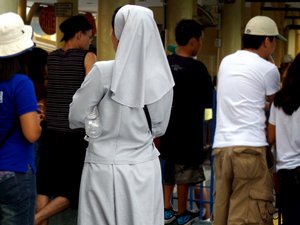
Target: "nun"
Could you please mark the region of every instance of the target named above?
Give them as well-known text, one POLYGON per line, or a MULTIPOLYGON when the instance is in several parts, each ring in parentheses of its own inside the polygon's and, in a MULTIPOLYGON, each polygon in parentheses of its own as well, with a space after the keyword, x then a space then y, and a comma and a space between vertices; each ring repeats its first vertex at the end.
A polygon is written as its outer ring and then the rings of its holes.
POLYGON ((78 225, 93 225, 97 224, 116 225, 164 225, 163 197, 159 156, 159 152, 153 143, 153 139, 165 133, 169 120, 173 96, 173 89, 174 83, 157 26, 153 17, 153 12, 148 8, 132 5, 126 5, 115 10, 112 20, 111 39, 116 52, 115 59, 110 61, 100 61, 95 63, 91 71, 73 97, 73 101, 70 105, 69 120, 71 128, 86 128, 88 145, 81 182, 79 204, 78 225), (87 131, 91 128, 85 126, 90 113, 96 110, 98 135, 94 136, 87 131))

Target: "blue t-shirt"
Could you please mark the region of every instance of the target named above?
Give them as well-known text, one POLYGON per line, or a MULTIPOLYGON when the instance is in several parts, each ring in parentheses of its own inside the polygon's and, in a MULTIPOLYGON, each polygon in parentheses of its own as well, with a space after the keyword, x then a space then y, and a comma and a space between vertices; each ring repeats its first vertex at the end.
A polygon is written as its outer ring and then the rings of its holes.
POLYGON ((35 172, 34 158, 34 153, 33 144, 28 141, 23 135, 19 121, 20 116, 26 113, 36 111, 38 110, 37 102, 32 81, 25 75, 20 74, 16 74, 10 80, 0 82, 0 140, 2 140, 16 121, 18 121, 18 124, 7 140, 5 142, 0 148, 0 171, 9 171, 20 172, 22 173, 27 171, 29 164, 35 172))

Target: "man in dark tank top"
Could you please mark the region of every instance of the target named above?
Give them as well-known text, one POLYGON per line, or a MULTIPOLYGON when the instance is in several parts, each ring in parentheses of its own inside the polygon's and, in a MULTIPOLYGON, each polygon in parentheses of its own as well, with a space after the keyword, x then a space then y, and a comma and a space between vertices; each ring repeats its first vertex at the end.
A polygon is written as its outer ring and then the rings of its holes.
POLYGON ((81 84, 96 60, 96 55, 88 50, 93 36, 92 31, 92 26, 84 16, 78 15, 69 18, 60 25, 60 29, 64 35, 61 41, 65 42, 63 47, 54 51, 49 54, 47 63, 48 71, 47 97, 46 108, 46 127, 45 136, 42 141, 40 163, 39 163, 37 179, 37 192, 38 194, 36 203, 37 211, 35 217, 35 225, 41 225, 47 223, 48 218, 60 212, 69 207, 77 208, 81 173, 85 155, 85 151, 87 144, 84 140, 85 132, 83 129, 71 130, 69 127, 68 115, 69 111, 69 105, 72 101, 72 97, 81 84))

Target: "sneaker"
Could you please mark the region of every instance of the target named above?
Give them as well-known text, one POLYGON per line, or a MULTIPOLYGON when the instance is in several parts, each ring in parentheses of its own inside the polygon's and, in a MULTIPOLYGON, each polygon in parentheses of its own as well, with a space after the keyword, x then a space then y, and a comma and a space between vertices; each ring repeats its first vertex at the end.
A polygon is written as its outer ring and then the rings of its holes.
POLYGON ((190 225, 195 221, 198 219, 199 219, 199 213, 187 211, 187 210, 182 214, 177 216, 177 221, 178 225, 190 225))
POLYGON ((168 209, 165 209, 164 212, 164 220, 165 224, 168 224, 172 222, 176 219, 176 211, 172 210, 174 209, 172 208, 168 209))

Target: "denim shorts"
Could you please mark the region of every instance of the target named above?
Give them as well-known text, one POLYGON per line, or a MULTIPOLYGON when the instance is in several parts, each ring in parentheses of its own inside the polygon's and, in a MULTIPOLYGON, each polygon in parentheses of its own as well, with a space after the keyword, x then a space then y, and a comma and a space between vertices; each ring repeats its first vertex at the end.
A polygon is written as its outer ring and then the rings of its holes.
POLYGON ((36 194, 35 176, 30 167, 26 173, 15 173, 11 176, 9 176, 5 179, 1 180, 0 185, 0 225, 34 225, 35 198, 36 194))

